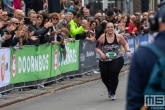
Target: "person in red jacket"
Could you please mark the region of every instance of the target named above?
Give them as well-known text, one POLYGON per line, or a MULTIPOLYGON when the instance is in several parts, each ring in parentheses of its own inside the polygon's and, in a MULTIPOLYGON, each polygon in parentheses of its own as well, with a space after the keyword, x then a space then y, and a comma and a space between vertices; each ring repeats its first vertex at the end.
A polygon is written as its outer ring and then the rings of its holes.
POLYGON ((21 4, 21 0, 13 0, 13 4, 15 9, 19 9, 22 10, 21 4))

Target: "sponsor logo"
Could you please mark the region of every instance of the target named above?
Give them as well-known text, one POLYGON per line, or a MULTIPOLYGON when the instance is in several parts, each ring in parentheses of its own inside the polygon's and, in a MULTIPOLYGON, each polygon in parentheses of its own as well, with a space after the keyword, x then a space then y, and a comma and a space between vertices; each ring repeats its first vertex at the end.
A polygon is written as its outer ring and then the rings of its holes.
POLYGON ((88 41, 84 41, 83 44, 83 51, 85 49, 87 42, 88 41))
POLYGON ((58 53, 57 49, 54 53, 54 69, 56 72, 58 65, 58 53))
POLYGON ((16 75, 16 54, 13 55, 12 64, 12 73, 13 79, 16 75))
POLYGON ((84 53, 81 53, 80 56, 80 61, 83 62, 85 61, 85 57, 84 53))
POLYGON ((42 54, 44 55, 30 56, 19 56, 17 61, 18 71, 15 72, 17 73, 27 73, 34 72, 47 71, 49 67, 49 54, 42 54))
POLYGON ((86 53, 86 57, 93 57, 94 56, 94 52, 92 51, 87 51, 86 53))
POLYGON ((5 59, 5 55, 3 53, 1 60, 2 60, 1 69, 0 73, 1 71, 1 80, 4 81, 5 77, 6 65, 5 59))

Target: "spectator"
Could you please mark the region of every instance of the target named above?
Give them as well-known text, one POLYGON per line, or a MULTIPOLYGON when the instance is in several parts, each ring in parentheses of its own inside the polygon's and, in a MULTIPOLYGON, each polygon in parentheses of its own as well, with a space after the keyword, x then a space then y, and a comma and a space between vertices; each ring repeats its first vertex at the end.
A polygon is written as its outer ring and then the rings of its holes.
POLYGON ((27 26, 23 25, 22 27, 21 25, 15 33, 14 37, 12 41, 12 46, 16 46, 18 44, 20 49, 21 47, 22 49, 22 45, 31 45, 31 41, 34 41, 38 39, 36 36, 33 36, 34 32, 29 33, 28 28, 27 26))
POLYGON ((70 24, 70 37, 73 37, 71 38, 76 37, 77 34, 80 34, 84 31, 85 23, 82 23, 82 24, 79 28, 78 25, 80 23, 82 15, 81 17, 81 14, 77 14, 73 19, 74 20, 71 20, 69 24, 70 24))
POLYGON ((95 30, 97 26, 97 22, 95 21, 91 21, 90 24, 90 37, 94 37, 95 39, 96 35, 96 30, 95 30))
POLYGON ((84 39, 91 42, 95 42, 96 40, 96 38, 92 36, 91 37, 90 24, 87 20, 83 20, 81 21, 85 23, 83 24, 86 24, 84 32, 78 36, 76 36, 76 40, 84 39))
POLYGON ((102 13, 96 13, 95 18, 100 18, 101 22, 103 19, 102 13))
POLYGON ((16 9, 14 12, 14 17, 18 19, 20 21, 22 21, 24 17, 24 14, 22 10, 16 9))
POLYGON ((74 3, 75 5, 74 10, 78 12, 81 8, 82 6, 82 1, 80 0, 75 0, 74 3))
POLYGON ((136 22, 138 20, 139 22, 141 18, 141 14, 137 12, 135 14, 136 18, 136 22))
POLYGON ((65 28, 69 29, 69 22, 70 22, 72 18, 72 14, 73 13, 69 12, 65 15, 65 19, 62 20, 57 23, 56 28, 57 30, 61 30, 60 29, 65 27, 65 28))
POLYGON ((83 14, 83 19, 85 19, 89 22, 95 20, 90 16, 90 12, 89 9, 84 9, 83 14))
POLYGON ((1 38, 0 36, 0 49, 3 42, 5 42, 5 40, 7 40, 11 38, 11 37, 10 33, 9 35, 5 33, 4 34, 1 38))
POLYGON ((107 23, 108 22, 112 22, 114 24, 115 23, 115 19, 114 12, 113 10, 108 10, 106 16, 107 23))
POLYGON ((65 39, 65 44, 69 39, 68 40, 69 32, 67 28, 61 28, 60 32, 58 33, 57 31, 56 36, 52 37, 49 42, 55 44, 63 44, 60 46, 64 47, 64 41, 65 39), (66 41, 66 39, 67 39, 67 40, 66 41))
POLYGON ((86 8, 89 10, 89 14, 92 10, 92 6, 89 4, 87 6, 86 4, 86 8))
POLYGON ((106 20, 103 20, 98 28, 96 28, 96 40, 103 34, 105 33, 105 30, 107 22, 106 20))
POLYGON ((46 14, 40 14, 44 17, 43 18, 41 26, 43 27, 44 25, 45 24, 50 21, 50 19, 48 15, 46 14))
POLYGON ((31 6, 31 4, 32 0, 24 0, 25 6, 25 15, 28 16, 28 11, 30 10, 31 6))
POLYGON ((73 17, 77 15, 77 11, 73 10, 71 11, 72 15, 72 19, 75 18, 73 17))
POLYGON ((4 10, 8 12, 11 12, 15 10, 13 7, 13 0, 3 0, 3 2, 4 10))
POLYGON ((58 13, 51 13, 49 17, 52 23, 53 23, 53 27, 52 28, 51 27, 52 31, 56 31, 57 30, 56 25, 59 23, 60 17, 58 13))
POLYGON ((49 29, 53 24, 49 22, 43 25, 45 26, 41 28, 40 29, 37 25, 36 27, 37 14, 35 13, 31 13, 30 16, 30 22, 31 22, 28 28, 30 32, 34 31, 34 36, 37 36, 39 38, 35 41, 33 41, 32 40, 31 45, 37 45, 37 47, 40 43, 40 39, 42 34, 44 34, 48 29, 49 31, 49 29))
POLYGON ((22 9, 21 4, 21 0, 13 0, 13 5, 15 9, 23 10, 22 9))
POLYGON ((36 26, 40 27, 41 28, 42 28, 41 25, 43 21, 43 16, 39 14, 37 14, 36 26))
POLYGON ((79 13, 83 16, 85 8, 86 9, 88 8, 85 7, 81 7, 81 8, 78 13, 79 13))
POLYGON ((94 19, 97 23, 97 27, 99 27, 101 23, 101 19, 96 17, 94 19))
POLYGON ((66 19, 65 18, 65 14, 60 13, 59 16, 60 16, 60 20, 66 19))
POLYGON ((18 19, 14 18, 13 18, 11 19, 10 20, 10 24, 8 25, 7 26, 4 30, 4 32, 6 32, 10 34, 11 34, 11 38, 7 40, 5 40, 5 41, 2 45, 2 47, 10 47, 12 43, 12 40, 14 36, 15 32, 18 28, 20 23, 18 19))
POLYGON ((61 0, 60 4, 61 6, 60 5, 61 9, 61 13, 65 13, 67 8, 66 4, 66 0, 61 0))
POLYGON ((116 8, 113 8, 114 13, 115 11, 115 13, 117 17, 120 13, 119 9, 115 7, 116 8))
POLYGON ((128 33, 131 34, 133 30, 133 26, 136 19, 135 15, 132 15, 130 18, 129 28, 128 29, 128 33))
POLYGON ((9 19, 8 12, 7 11, 3 11, 2 14, 1 18, 0 19, 3 21, 7 22, 9 19))
POLYGON ((68 7, 67 12, 69 12, 73 10, 74 10, 74 3, 75 2, 71 1, 69 3, 69 9, 68 7))
POLYGON ((141 32, 141 22, 137 20, 134 24, 132 32, 132 35, 135 36, 139 35, 141 32))
POLYGON ((30 9, 27 14, 28 14, 28 16, 29 18, 31 13, 37 14, 36 13, 33 9, 30 9))
POLYGON ((117 24, 121 22, 121 16, 123 15, 119 14, 116 16, 115 23, 114 25, 117 26, 117 24))
POLYGON ((31 3, 31 9, 32 9, 36 12, 41 11, 39 10, 43 10, 43 0, 32 0, 31 3))

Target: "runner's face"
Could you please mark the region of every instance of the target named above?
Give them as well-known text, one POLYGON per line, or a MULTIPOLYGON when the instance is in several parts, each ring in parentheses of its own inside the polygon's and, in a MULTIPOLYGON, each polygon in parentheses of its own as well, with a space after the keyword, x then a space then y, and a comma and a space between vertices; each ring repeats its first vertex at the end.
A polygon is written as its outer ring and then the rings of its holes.
POLYGON ((114 33, 114 27, 112 23, 108 23, 106 27, 106 31, 109 35, 110 34, 114 33))

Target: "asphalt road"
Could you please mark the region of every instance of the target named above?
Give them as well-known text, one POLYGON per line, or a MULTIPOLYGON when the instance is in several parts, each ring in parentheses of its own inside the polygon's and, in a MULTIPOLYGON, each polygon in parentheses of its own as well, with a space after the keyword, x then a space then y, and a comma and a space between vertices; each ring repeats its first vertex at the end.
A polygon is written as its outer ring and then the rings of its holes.
POLYGON ((127 79, 128 74, 126 73, 122 74, 120 74, 119 81, 119 83, 116 96, 118 98, 114 101, 112 101, 108 98, 108 94, 106 89, 101 80, 96 81, 92 82, 82 85, 64 90, 56 93, 50 94, 33 99, 31 99, 27 101, 19 103, 16 104, 2 109, 5 110, 124 110, 126 101, 125 100, 126 89, 127 79))

